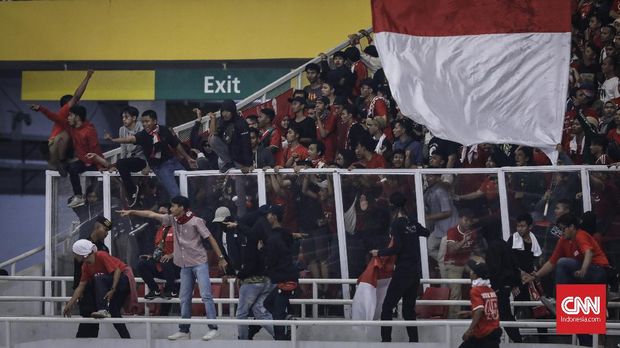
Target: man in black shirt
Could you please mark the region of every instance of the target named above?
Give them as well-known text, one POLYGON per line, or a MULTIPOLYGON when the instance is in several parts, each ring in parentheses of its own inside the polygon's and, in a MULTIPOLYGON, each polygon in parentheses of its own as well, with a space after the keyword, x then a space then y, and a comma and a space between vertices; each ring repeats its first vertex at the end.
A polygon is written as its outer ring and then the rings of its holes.
MULTIPOLYGON (((402 192, 395 192, 390 197, 390 203, 396 210, 395 215, 390 228, 392 239, 391 245, 383 249, 369 251, 374 256, 396 256, 395 269, 386 293, 381 312, 381 320, 392 320, 393 310, 401 299, 403 299, 402 310, 404 320, 415 320, 415 304, 421 276, 420 257, 420 248, 419 237, 429 237, 429 231, 421 225, 408 217, 405 209, 406 203, 406 198, 402 192)), ((410 342, 418 342, 418 328, 413 326, 406 328, 410 342)), ((391 326, 381 327, 382 342, 391 342, 391 326)))
POLYGON ((180 155, 186 159, 191 168, 197 168, 196 160, 192 159, 187 153, 177 138, 168 127, 158 124, 157 115, 154 110, 147 110, 142 113, 141 120, 144 129, 132 136, 122 138, 110 139, 114 143, 127 143, 139 145, 142 147, 148 163, 150 167, 156 175, 159 181, 166 190, 170 197, 175 197, 180 195, 179 187, 176 182, 174 171, 185 169, 178 160, 172 150, 175 149, 180 155))

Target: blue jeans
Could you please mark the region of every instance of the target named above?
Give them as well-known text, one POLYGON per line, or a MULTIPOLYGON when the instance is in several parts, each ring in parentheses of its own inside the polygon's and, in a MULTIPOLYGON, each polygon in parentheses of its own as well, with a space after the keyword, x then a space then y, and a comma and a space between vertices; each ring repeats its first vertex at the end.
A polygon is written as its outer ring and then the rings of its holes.
MULTIPOLYGON (((271 313, 264 307, 264 301, 265 299, 273 289, 275 285, 271 283, 269 279, 265 277, 265 279, 262 283, 242 284, 239 290, 239 302, 236 315, 237 319, 247 319, 251 310, 254 318, 261 320, 273 320, 271 313)), ((241 340, 245 340, 249 339, 248 330, 248 325, 240 325, 238 329, 238 338, 241 340)), ((274 334, 272 325, 264 325, 263 327, 273 338, 274 334)))
POLYGON ((180 195, 180 190, 178 185, 177 185, 174 173, 175 170, 183 170, 185 169, 181 164, 176 158, 172 158, 157 166, 152 168, 160 183, 166 190, 171 199, 172 198, 180 195))
MULTIPOLYGON (((201 297, 205 307, 207 319, 216 319, 216 312, 211 289, 208 264, 204 263, 199 265, 181 268, 180 287, 179 295, 181 308, 181 318, 186 319, 191 319, 192 299, 194 284, 197 280, 201 297)), ((179 327, 180 331, 185 333, 189 332, 190 326, 189 324, 180 324, 179 327)), ((209 329, 217 329, 217 325, 209 325, 209 329)))
POLYGON ((582 264, 578 260, 571 258, 560 258, 556 265, 556 284, 572 284, 576 283, 595 284, 606 284, 606 273, 603 267, 596 265, 590 265, 584 278, 580 280, 573 276, 575 272, 581 269, 582 264))

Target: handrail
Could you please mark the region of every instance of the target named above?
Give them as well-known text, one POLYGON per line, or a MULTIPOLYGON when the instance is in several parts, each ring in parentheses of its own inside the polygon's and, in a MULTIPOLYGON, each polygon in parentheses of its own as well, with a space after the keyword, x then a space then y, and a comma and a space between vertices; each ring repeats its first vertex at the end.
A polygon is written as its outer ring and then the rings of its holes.
MULTIPOLYGON (((104 319, 82 318, 78 317, 72 318, 47 316, 43 317, 0 317, 0 322, 5 322, 5 343, 8 348, 12 346, 11 326, 15 323, 108 323, 144 324, 146 335, 144 340, 147 348, 151 348, 153 344, 152 325, 171 324, 226 325, 273 325, 290 327, 290 341, 291 347, 296 347, 299 340, 298 333, 299 327, 313 326, 364 327, 378 327, 382 326, 401 327, 405 326, 426 327, 434 327, 441 326, 445 328, 445 347, 452 347, 456 344, 452 341, 452 328, 468 326, 472 322, 468 320, 417 320, 411 321, 399 320, 387 321, 373 320, 367 321, 355 320, 263 320, 241 319, 184 319, 167 317, 153 318, 149 317, 137 318, 108 318, 104 319)), ((555 328, 557 324, 553 321, 500 321, 500 327, 533 328, 555 328)), ((620 329, 620 323, 606 323, 606 329, 620 329)), ((598 335, 593 335, 593 347, 598 347, 598 335)), ((610 331, 607 335, 615 335, 617 331, 610 331)))
MULTIPOLYGON (((321 58, 317 56, 298 67, 271 83, 255 92, 237 103, 237 111, 249 105, 261 97, 266 98, 266 94, 290 80, 296 77, 300 78, 307 64, 320 62, 321 58)), ((350 45, 349 44, 349 40, 345 40, 325 53, 325 54, 329 56, 338 51, 350 45)), ((195 121, 191 121, 175 127, 173 129, 177 134, 182 131, 189 129, 194 125, 195 121)), ((120 154, 120 147, 118 147, 103 154, 106 159, 111 158, 120 154)), ((207 117, 204 117, 201 122, 205 124, 207 117)), ((365 29, 369 32, 372 32, 372 27, 365 29)))

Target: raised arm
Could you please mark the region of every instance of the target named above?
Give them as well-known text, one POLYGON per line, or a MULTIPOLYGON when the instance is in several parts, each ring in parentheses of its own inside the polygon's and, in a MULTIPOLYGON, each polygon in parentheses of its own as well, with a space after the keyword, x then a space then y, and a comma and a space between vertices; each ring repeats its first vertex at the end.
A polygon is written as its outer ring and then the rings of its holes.
POLYGON ((94 73, 94 71, 92 70, 88 70, 85 77, 75 91, 73 96, 71 100, 68 103, 70 108, 71 107, 79 102, 82 96, 85 91, 90 80, 90 79, 94 73))

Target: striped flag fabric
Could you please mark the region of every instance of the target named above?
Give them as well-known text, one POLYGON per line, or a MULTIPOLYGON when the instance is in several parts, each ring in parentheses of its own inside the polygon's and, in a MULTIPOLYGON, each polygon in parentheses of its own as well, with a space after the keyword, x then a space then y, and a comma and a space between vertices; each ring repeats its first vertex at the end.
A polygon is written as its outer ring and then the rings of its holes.
MULTIPOLYGON (((358 279, 358 284, 352 302, 352 320, 378 320, 380 316, 382 304, 393 273, 394 265, 396 258, 395 256, 383 257, 375 257, 371 258, 365 270, 358 279)), ((365 331, 366 327, 362 328, 355 328, 365 331)))
POLYGON ((506 143, 539 147, 549 155, 555 152, 555 145, 560 143, 568 84, 571 37, 570 11, 571 0, 417 0, 413 1, 391 0, 372 0, 373 27, 377 49, 394 98, 403 114, 424 125, 436 136, 468 145, 483 143, 506 143))

